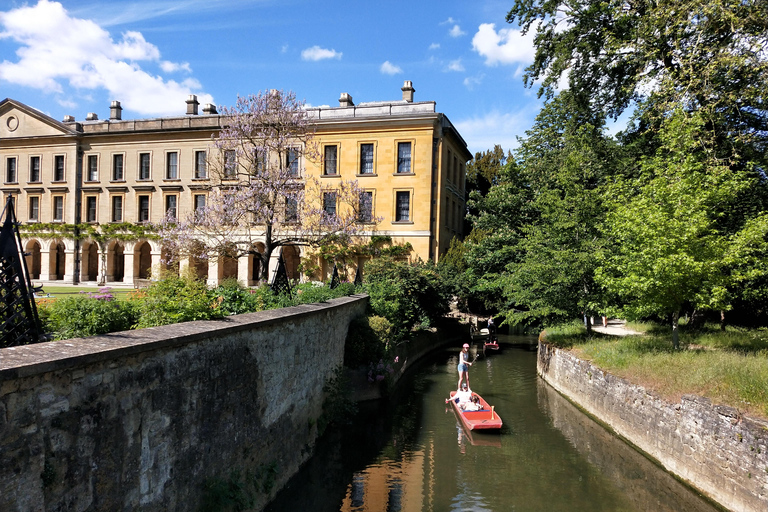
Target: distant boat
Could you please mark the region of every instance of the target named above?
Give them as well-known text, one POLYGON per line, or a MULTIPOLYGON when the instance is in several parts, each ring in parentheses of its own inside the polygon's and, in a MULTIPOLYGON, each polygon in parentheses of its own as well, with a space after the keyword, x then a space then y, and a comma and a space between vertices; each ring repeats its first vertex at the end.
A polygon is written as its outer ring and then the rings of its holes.
POLYGON ((457 391, 451 391, 449 400, 460 419, 463 425, 467 431, 480 430, 499 430, 502 426, 502 421, 500 417, 490 405, 478 394, 473 392, 471 396, 477 396, 482 409, 477 411, 463 411, 454 396, 457 391))
POLYGON ((484 343, 484 350, 499 350, 499 346, 498 342, 495 338, 490 341, 484 343))

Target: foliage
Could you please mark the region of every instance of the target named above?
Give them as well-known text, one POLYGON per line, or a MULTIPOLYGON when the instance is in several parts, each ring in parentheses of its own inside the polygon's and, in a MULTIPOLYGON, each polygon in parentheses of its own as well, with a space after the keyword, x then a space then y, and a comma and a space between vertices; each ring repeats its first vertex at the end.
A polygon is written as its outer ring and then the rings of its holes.
POLYGON ((25 237, 32 237, 48 239, 55 239, 60 238, 76 240, 93 240, 99 242, 110 240, 135 241, 143 239, 158 239, 155 226, 145 223, 136 224, 124 222, 99 225, 83 224, 43 223, 22 224, 18 227, 25 237))
POLYGON ((64 339, 90 336, 131 329, 136 322, 138 317, 136 305, 133 301, 117 301, 107 288, 102 288, 99 293, 84 294, 38 303, 38 307, 44 330, 53 333, 55 339, 64 339))
POLYGON ((370 297, 370 308, 374 315, 385 317, 391 322, 395 339, 403 339, 414 326, 428 326, 448 312, 450 301, 450 290, 443 282, 433 262, 421 262, 412 263, 396 261, 386 257, 382 257, 373 260, 366 265, 366 290, 370 297))
POLYGON ((223 255, 234 257, 254 253, 260 258, 261 278, 266 281, 272 253, 281 247, 291 245, 318 246, 330 238, 341 238, 348 242, 366 226, 360 220, 362 190, 354 180, 335 180, 332 186, 321 184, 320 179, 307 177, 301 168, 305 162, 318 160, 319 155, 314 138, 314 127, 302 102, 298 101, 294 93, 274 90, 238 98, 236 106, 221 108, 226 124, 213 140, 214 149, 208 157, 206 164, 210 180, 206 205, 184 218, 167 218, 162 225, 161 233, 167 250, 176 258, 185 255, 216 257, 223 255), (332 204, 334 208, 332 212, 325 207, 332 204))
POLYGON ((351 424, 352 419, 357 412, 357 403, 352 400, 352 394, 350 388, 350 383, 345 375, 343 367, 340 366, 335 370, 334 374, 328 381, 322 390, 325 392, 325 398, 323 406, 323 411, 317 423, 319 436, 326 431, 327 427, 333 424, 340 425, 351 424))
POLYGON ((146 291, 146 296, 139 304, 140 317, 136 327, 143 328, 189 321, 221 318, 224 314, 220 306, 224 299, 214 295, 203 280, 198 279, 191 271, 182 276, 178 276, 172 273, 165 274, 162 279, 153 282, 146 291))
POLYGON ((354 319, 350 324, 345 345, 344 365, 351 368, 355 368, 380 359, 386 354, 392 339, 392 324, 385 318, 378 316, 365 316, 354 319))
POLYGON ((258 296, 249 289, 243 286, 234 277, 223 281, 212 293, 219 303, 219 308, 223 315, 233 315, 251 312, 261 309, 258 296))
MULTIPOLYGON (((656 154, 643 160, 641 178, 631 180, 617 180, 613 190, 613 204, 606 229, 617 247, 604 257, 604 262, 597 272, 597 279, 621 301, 620 311, 632 320, 653 315, 672 318, 673 333, 677 333, 677 321, 684 305, 690 304, 697 309, 727 310, 731 308, 731 289, 736 283, 727 263, 741 247, 764 243, 766 231, 759 229, 748 232, 738 231, 732 236, 732 222, 722 222, 742 192, 756 183, 743 172, 738 172, 724 165, 714 166, 708 164, 708 144, 702 138, 702 116, 687 114, 679 110, 669 118, 660 134, 661 146, 656 154)), ((677 335, 672 340, 677 347, 677 335)))

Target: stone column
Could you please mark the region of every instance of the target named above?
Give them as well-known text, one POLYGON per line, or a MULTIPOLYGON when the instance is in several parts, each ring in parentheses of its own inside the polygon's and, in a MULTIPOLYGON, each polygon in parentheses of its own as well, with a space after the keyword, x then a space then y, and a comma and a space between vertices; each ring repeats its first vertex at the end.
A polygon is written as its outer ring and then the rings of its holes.
POLYGON ((207 282, 208 286, 215 287, 219 285, 219 258, 211 256, 208 260, 208 277, 207 282))
POLYGON ((237 278, 240 283, 245 286, 250 286, 251 284, 252 266, 251 255, 247 254, 241 255, 238 259, 238 273, 237 278))
POLYGON ((43 250, 41 247, 40 255, 41 261, 40 276, 40 280, 51 280, 50 259, 50 250, 43 250))
POLYGON ((154 281, 158 280, 162 272, 163 268, 163 263, 161 260, 161 252, 152 250, 150 254, 151 256, 151 267, 150 278, 154 281))
POLYGON ((134 267, 134 254, 132 248, 129 252, 127 247, 124 254, 124 276, 123 283, 133 286, 134 282, 134 278, 136 277, 134 267))
POLYGON ((65 273, 63 277, 63 282, 70 283, 75 283, 75 259, 76 255, 74 250, 65 249, 65 273))

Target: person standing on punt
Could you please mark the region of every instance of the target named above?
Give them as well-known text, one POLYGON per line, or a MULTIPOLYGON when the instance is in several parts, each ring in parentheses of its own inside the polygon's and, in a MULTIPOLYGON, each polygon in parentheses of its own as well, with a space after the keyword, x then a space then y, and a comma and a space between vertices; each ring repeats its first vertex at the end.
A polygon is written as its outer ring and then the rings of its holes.
POLYGON ((469 344, 465 343, 460 354, 460 358, 458 367, 459 377, 457 391, 460 391, 462 388, 462 381, 466 381, 467 389, 471 389, 469 381, 468 372, 468 367, 473 364, 469 361, 469 344))

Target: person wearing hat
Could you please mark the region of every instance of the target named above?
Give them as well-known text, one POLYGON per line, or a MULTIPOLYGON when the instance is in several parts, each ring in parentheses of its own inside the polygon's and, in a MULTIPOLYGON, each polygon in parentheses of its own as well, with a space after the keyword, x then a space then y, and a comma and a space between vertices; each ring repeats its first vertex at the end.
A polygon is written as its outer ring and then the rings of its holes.
POLYGON ((459 377, 457 391, 460 391, 462 388, 462 381, 466 380, 467 389, 471 389, 470 386, 468 374, 468 367, 472 365, 468 358, 469 356, 469 344, 465 343, 460 354, 460 358, 458 367, 459 377))

